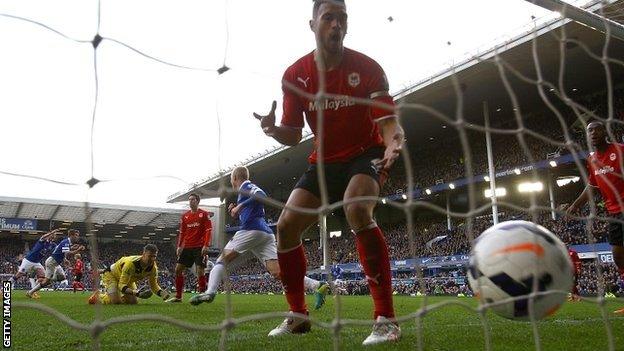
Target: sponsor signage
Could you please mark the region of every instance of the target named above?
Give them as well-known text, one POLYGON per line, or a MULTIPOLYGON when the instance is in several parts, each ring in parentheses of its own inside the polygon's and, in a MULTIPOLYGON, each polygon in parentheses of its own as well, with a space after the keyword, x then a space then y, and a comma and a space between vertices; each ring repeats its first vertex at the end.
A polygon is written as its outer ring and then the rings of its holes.
POLYGON ((28 219, 6 218, 0 217, 0 230, 11 231, 9 230, 26 231, 37 230, 37 220, 32 219, 28 219))

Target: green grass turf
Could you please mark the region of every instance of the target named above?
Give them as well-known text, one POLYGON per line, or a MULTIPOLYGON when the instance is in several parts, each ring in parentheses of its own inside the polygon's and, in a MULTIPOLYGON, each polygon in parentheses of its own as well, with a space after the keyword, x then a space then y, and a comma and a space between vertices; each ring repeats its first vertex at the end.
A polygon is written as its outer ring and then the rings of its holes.
MULTIPOLYGON (((220 332, 190 332, 171 325, 153 322, 133 322, 111 326, 101 336, 101 350, 218 350, 220 332)), ((566 303, 555 316, 538 323, 542 350, 606 350, 608 346, 605 327, 598 306, 592 303, 566 303)), ((48 314, 30 308, 12 307, 12 337, 14 350, 88 350, 92 348, 90 334, 73 329, 48 314)), ((477 314, 457 306, 447 306, 426 314, 424 321, 424 350, 484 350, 483 329, 477 314)), ((227 345, 229 350, 327 350, 333 347, 331 331, 314 326, 311 333, 304 335, 291 335, 280 338, 267 338, 267 332, 280 323, 281 319, 246 322, 237 326, 228 336, 227 345)), ((194 307, 187 303, 189 295, 185 295, 183 304, 164 304, 157 296, 133 306, 110 305, 102 307, 104 319, 146 313, 158 313, 184 321, 205 325, 214 325, 221 322, 225 314, 225 296, 219 294, 214 303, 194 307)), ((493 350, 529 350, 534 348, 531 324, 506 320, 489 312, 488 316, 493 350)), ((42 292, 38 302, 63 313, 80 323, 90 323, 95 318, 95 308, 86 304, 87 294, 64 292, 42 292)), ((286 311, 286 302, 282 295, 232 295, 234 317, 239 317, 257 313, 286 311)), ((343 297, 343 318, 366 319, 371 316, 371 299, 367 296, 343 297)), ((370 327, 358 326, 346 326, 341 332, 341 350, 362 349, 361 342, 370 332, 370 327)), ((402 325, 403 337, 397 344, 373 347, 369 349, 415 350, 417 341, 416 322, 406 322, 402 325)), ((624 350, 624 318, 611 315, 611 311, 624 305, 623 301, 609 300, 607 308, 612 326, 616 350, 624 350)), ((400 316, 418 310, 424 298, 395 296, 395 308, 400 316)), ((329 296, 323 310, 311 312, 311 317, 326 322, 332 321, 335 311, 335 300, 329 296)), ((468 298, 429 297, 428 303, 437 303, 449 299, 477 305, 476 299, 468 298)), ((14 291, 13 302, 28 302, 22 291, 14 291)), ((313 296, 307 296, 308 306, 313 305, 313 296)))

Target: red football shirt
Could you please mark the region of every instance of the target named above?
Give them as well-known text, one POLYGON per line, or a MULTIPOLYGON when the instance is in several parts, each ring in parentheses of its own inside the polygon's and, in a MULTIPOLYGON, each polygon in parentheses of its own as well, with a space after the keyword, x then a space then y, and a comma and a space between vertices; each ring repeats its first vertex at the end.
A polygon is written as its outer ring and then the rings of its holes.
MULTIPOLYGON (((324 162, 344 162, 362 153, 370 147, 384 145, 376 120, 395 116, 394 109, 375 107, 354 102, 352 98, 370 99, 393 106, 393 100, 383 92, 388 92, 388 83, 383 70, 377 62, 363 54, 345 47, 342 61, 338 67, 326 73, 326 93, 339 96, 328 99, 321 103, 300 95, 286 84, 282 84, 283 96, 283 116, 281 122, 282 126, 300 129, 304 128, 304 117, 316 137, 317 134, 317 112, 323 109, 324 157, 324 162)), ((284 72, 283 81, 313 95, 319 91, 319 78, 313 51, 297 61, 284 72)), ((315 138, 315 148, 309 158, 310 163, 317 163, 317 148, 319 140, 315 138)))
POLYGON ((596 151, 589 156, 587 161, 589 173, 589 184, 599 188, 606 205, 607 211, 612 214, 618 214, 623 212, 624 208, 624 180, 622 177, 622 170, 620 166, 620 157, 624 157, 624 144, 611 143, 604 152, 596 151))
POLYGON ((574 269, 576 274, 580 274, 581 270, 581 261, 577 252, 571 249, 568 249, 568 252, 571 260, 573 264, 574 269))
POLYGON ((180 233, 178 239, 177 247, 186 248, 193 248, 206 246, 210 245, 212 226, 209 213, 199 208, 196 213, 190 210, 183 214, 181 218, 180 233))
POLYGON ((73 274, 82 274, 83 272, 84 266, 83 262, 79 259, 77 259, 74 265, 73 272, 73 274))

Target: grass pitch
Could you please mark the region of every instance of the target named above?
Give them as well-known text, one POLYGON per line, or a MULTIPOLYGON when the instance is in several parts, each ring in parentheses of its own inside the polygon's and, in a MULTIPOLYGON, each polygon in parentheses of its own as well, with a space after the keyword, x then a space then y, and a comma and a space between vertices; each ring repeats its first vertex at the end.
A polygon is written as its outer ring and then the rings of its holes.
MULTIPOLYGON (((113 325, 100 335, 101 350, 218 350, 221 332, 190 332, 172 325, 155 322, 132 322, 113 325)), ((556 315, 538 323, 542 350, 608 350, 606 327, 597 304, 586 302, 565 304, 556 315)), ((14 350, 92 350, 92 339, 88 332, 74 329, 48 314, 30 308, 14 306, 12 312, 12 341, 14 350)), ((485 346, 483 328, 478 315, 459 306, 446 306, 428 313, 423 319, 423 344, 425 350, 483 350, 485 346)), ((229 350, 331 350, 334 344, 330 330, 314 327, 311 333, 269 339, 266 334, 281 322, 282 318, 252 321, 237 325, 228 335, 226 345, 229 350)), ((164 304, 157 296, 133 306, 108 305, 102 307, 103 320, 121 316, 157 313, 195 324, 214 325, 221 323, 225 315, 225 295, 218 295, 214 303, 192 306, 187 302, 191 295, 186 294, 182 304, 164 304)), ((535 348, 531 324, 506 320, 488 312, 488 320, 493 350, 529 350, 535 348)), ((95 307, 86 304, 87 294, 64 292, 43 292, 37 302, 63 313, 79 323, 88 324, 95 319, 95 307)), ((232 312, 235 318, 261 313, 287 311, 287 306, 282 295, 232 295, 232 312)), ((367 319, 371 317, 372 302, 368 296, 342 296, 342 317, 352 319, 367 319)), ((361 343, 371 330, 371 326, 345 326, 341 332, 340 345, 342 350, 363 349, 361 343)), ((402 323, 403 338, 396 344, 371 347, 365 349, 415 350, 418 341, 416 322, 402 323)), ((609 300, 606 306, 609 316, 616 350, 624 350, 624 317, 614 316, 610 312, 624 305, 622 300, 609 300)), ((424 299, 420 297, 395 296, 395 308, 400 316, 418 310, 424 299)), ((322 310, 310 312, 311 318, 330 323, 335 313, 335 300, 330 296, 322 310)), ((428 305, 450 299, 458 300, 477 307, 477 300, 470 298, 428 297, 428 305)), ((13 302, 34 302, 25 297, 23 291, 13 291, 13 302)), ((313 305, 313 297, 308 295, 308 306, 313 305)))

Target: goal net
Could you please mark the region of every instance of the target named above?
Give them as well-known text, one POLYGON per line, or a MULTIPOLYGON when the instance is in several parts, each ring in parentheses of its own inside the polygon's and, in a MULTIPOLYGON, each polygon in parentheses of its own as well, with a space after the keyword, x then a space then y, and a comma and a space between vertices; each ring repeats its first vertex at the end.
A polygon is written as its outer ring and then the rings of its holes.
MULTIPOLYGON (((377 201, 376 220, 385 233, 390 250, 394 294, 414 297, 407 303, 396 304, 397 320, 404 330, 400 349, 456 348, 461 343, 487 350, 506 347, 505 333, 516 327, 539 350, 560 347, 570 325, 580 320, 564 319, 545 325, 534 318, 522 325, 493 320, 492 304, 479 299, 437 299, 434 295, 473 296, 465 276, 474 239, 494 223, 520 218, 543 225, 582 255, 578 286, 592 332, 604 334, 600 347, 615 351, 622 320, 611 315, 617 304, 609 296, 624 294, 624 286, 607 243, 608 227, 624 221, 610 216, 597 192, 577 216, 565 211, 589 181, 586 161, 590 150, 585 130, 590 121, 603 121, 611 142, 623 142, 624 1, 582 1, 536 0, 529 11, 522 0, 514 0, 512 6, 537 15, 522 18, 523 28, 485 48, 453 60, 466 38, 449 32, 437 48, 451 66, 414 84, 414 76, 423 77, 418 64, 432 59, 418 49, 430 41, 428 32, 409 29, 424 16, 408 16, 403 5, 390 1, 387 15, 375 2, 347 3, 351 17, 367 16, 368 25, 354 20, 349 36, 366 33, 346 44, 364 52, 369 41, 386 41, 374 48, 390 78, 396 113, 405 131, 405 145, 378 198, 356 197, 355 201, 377 201), (445 326, 430 323, 430 316, 449 312, 469 314, 473 319, 445 320, 445 326), (454 341, 442 340, 437 331, 455 327, 469 335, 454 341)), ((304 173, 306 152, 315 144, 322 160, 322 134, 314 142, 307 126, 302 144, 291 149, 279 147, 263 136, 251 113, 268 107, 263 90, 278 91, 282 86, 321 104, 331 96, 322 81, 317 95, 309 96, 297 87, 275 80, 298 55, 270 59, 275 46, 292 46, 293 53, 304 53, 312 39, 289 43, 280 37, 310 15, 291 2, 279 3, 282 26, 268 38, 258 38, 241 13, 262 14, 274 5, 223 1, 191 10, 171 5, 161 14, 178 19, 175 30, 166 25, 168 18, 150 17, 151 3, 131 4, 99 2, 89 5, 66 2, 87 13, 94 35, 84 35, 82 23, 66 27, 61 16, 45 18, 46 7, 0 6, 0 46, 6 47, 0 60, 0 94, 8 98, 0 112, 10 129, 1 128, 7 137, 5 153, 13 155, 0 168, 6 191, 12 186, 30 186, 32 197, 54 196, 61 190, 83 198, 89 232, 92 228, 89 200, 126 193, 145 194, 156 188, 168 190, 172 201, 183 201, 192 191, 221 200, 218 227, 224 234, 237 225, 225 219, 225 200, 239 194, 227 178, 235 165, 245 165, 265 181, 267 216, 276 221, 298 177, 286 178, 279 174, 304 173), (126 33, 111 24, 117 22, 140 28, 126 33), (24 144, 35 144, 35 150, 19 156, 24 144), (50 48, 31 48, 29 41, 43 42, 50 48), (189 43, 170 47, 156 44, 160 41, 189 43), (242 123, 252 125, 257 133, 243 131, 242 123), (247 110, 248 120, 233 117, 247 110), (62 117, 71 104, 72 117, 62 117), (239 148, 252 155, 244 160, 239 148), (199 104, 207 95, 213 103, 199 104)), ((371 326, 374 322, 346 310, 347 294, 368 293, 347 224, 339 211, 345 202, 329 203, 322 161, 318 165, 322 203, 319 209, 290 208, 294 211, 317 214, 320 221, 303 235, 311 275, 334 282, 333 267, 347 272, 333 298, 331 317, 309 317, 314 327, 324 331, 334 349, 348 349, 356 345, 351 330, 371 326)), ((85 323, 41 302, 13 302, 16 311, 31 309, 54 317, 66 326, 89 333, 93 349, 101 349, 101 337, 118 324, 149 322, 172 325, 188 331, 219 332, 218 349, 225 349, 266 336, 264 330, 238 338, 237 330, 243 325, 284 318, 288 314, 271 310, 240 316, 230 296, 253 282, 225 280, 225 318, 218 323, 200 324, 158 313, 111 317, 102 305, 96 305, 94 319, 85 323)), ((91 267, 99 267, 98 236, 89 237, 91 267)), ((529 299, 529 310, 541 293, 532 287, 532 293, 511 299, 529 299)), ((490 5, 479 3, 483 8, 470 13, 497 16, 490 5)), ((281 285, 260 287, 259 293, 281 293, 281 285)), ((353 99, 354 104, 385 107, 371 100, 353 99)), ((249 277, 259 272, 256 265, 242 267, 249 277)), ((323 130, 323 113, 320 109, 317 130, 323 130)), ((225 234, 218 244, 221 249, 228 238, 225 234)), ((283 348, 278 340, 270 347, 283 348)))

